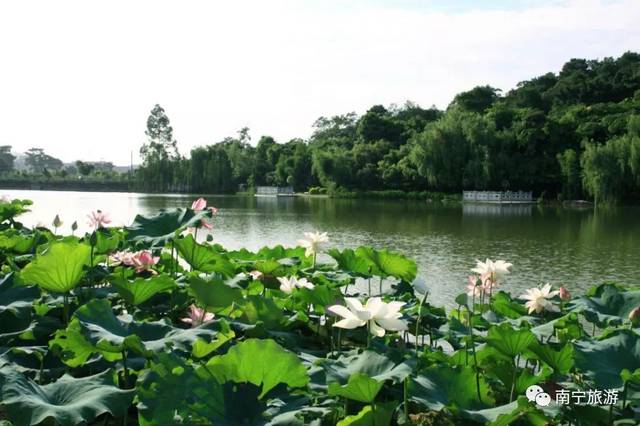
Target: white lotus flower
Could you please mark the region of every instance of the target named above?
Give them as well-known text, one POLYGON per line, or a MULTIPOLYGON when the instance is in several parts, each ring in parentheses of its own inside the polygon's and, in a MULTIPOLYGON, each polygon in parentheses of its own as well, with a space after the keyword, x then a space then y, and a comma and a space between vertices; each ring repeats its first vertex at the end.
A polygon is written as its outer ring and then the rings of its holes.
POLYGON ((307 256, 312 256, 316 254, 320 251, 322 245, 330 240, 326 232, 321 233, 319 232, 304 232, 306 239, 298 240, 298 244, 306 249, 305 254, 307 256))
POLYGON ((279 277, 277 278, 280 283, 280 290, 287 293, 291 293, 295 288, 304 288, 313 289, 314 285, 305 278, 298 279, 295 277, 279 277))
POLYGON ((508 267, 509 269, 513 264, 501 260, 493 261, 487 258, 485 262, 477 261, 476 267, 470 270, 482 276, 483 275, 490 277, 492 281, 496 281, 501 276, 509 273, 508 267))
POLYGON ((560 291, 551 291, 551 286, 548 282, 542 288, 534 287, 527 290, 520 298, 528 301, 524 304, 528 309, 529 315, 533 312, 539 313, 544 310, 558 312, 559 308, 552 303, 549 299, 557 295, 560 291))
POLYGON ((387 303, 383 302, 380 297, 375 297, 369 298, 364 306, 361 303, 357 298, 352 298, 348 297, 344 299, 347 306, 337 305, 328 306, 327 310, 343 318, 332 326, 347 329, 354 329, 368 324, 371 334, 380 337, 384 336, 386 331, 401 331, 409 329, 406 322, 399 319, 402 315, 399 311, 405 303, 394 301, 387 303))

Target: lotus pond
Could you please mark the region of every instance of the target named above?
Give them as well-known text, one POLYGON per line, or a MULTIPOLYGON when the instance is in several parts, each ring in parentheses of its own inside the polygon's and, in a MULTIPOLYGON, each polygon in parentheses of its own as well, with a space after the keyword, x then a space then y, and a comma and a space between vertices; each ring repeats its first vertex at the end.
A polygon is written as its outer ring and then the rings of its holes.
POLYGON ((110 227, 108 216, 99 211, 89 214, 93 230, 82 235, 58 235, 57 226, 26 228, 18 220, 31 204, 28 200, 0 201, 0 425, 138 424, 143 425, 492 425, 610 425, 637 424, 640 416, 640 288, 602 282, 579 296, 549 285, 511 294, 502 277, 509 272, 509 262, 470 260, 468 292, 458 295, 452 308, 435 307, 412 259, 380 248, 334 249, 328 235, 314 231, 301 236, 299 247, 266 247, 256 251, 224 249, 212 236, 198 243, 197 232, 215 222, 215 212, 201 199, 189 207, 161 210, 156 215, 138 216, 130 227, 110 227))

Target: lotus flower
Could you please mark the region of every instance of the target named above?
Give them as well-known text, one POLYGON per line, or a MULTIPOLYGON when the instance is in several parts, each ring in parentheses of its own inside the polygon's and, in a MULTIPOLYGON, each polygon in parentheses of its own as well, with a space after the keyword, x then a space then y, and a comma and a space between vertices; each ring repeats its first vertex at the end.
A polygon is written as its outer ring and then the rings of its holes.
POLYGON ((354 329, 368 324, 370 333, 376 336, 380 337, 384 336, 386 331, 401 331, 409 329, 405 321, 400 320, 401 316, 400 310, 405 303, 394 301, 387 303, 383 302, 380 297, 375 297, 369 298, 364 306, 361 303, 357 298, 352 298, 348 297, 344 299, 347 307, 340 305, 333 305, 328 307, 327 310, 343 318, 332 326, 347 329, 354 329))
MULTIPOLYGON (((195 211, 201 211, 207 208, 213 213, 211 214, 217 214, 217 210, 214 206, 207 207, 207 200, 201 197, 194 201, 191 206, 191 209, 195 211)), ((201 219, 201 225, 207 229, 212 229, 213 225, 205 219, 201 219)))
POLYGON ((184 318, 181 318, 181 321, 185 323, 191 324, 191 328, 196 327, 206 322, 210 321, 214 318, 214 314, 207 312, 203 309, 199 308, 193 304, 189 306, 188 317, 184 318))
POLYGON ((528 309, 529 315, 533 312, 539 313, 544 310, 558 312, 559 310, 549 299, 557 295, 560 291, 551 291, 551 286, 548 282, 542 288, 534 287, 527 290, 520 298, 528 301, 524 304, 528 309))
POLYGON ((154 257, 150 251, 146 250, 135 252, 132 257, 133 266, 135 266, 137 274, 144 271, 148 271, 154 274, 158 273, 151 268, 161 259, 158 256, 154 257))
POLYGON ((111 219, 109 217, 108 213, 105 213, 100 210, 97 210, 86 216, 89 218, 88 223, 89 226, 97 230, 97 229, 102 228, 107 224, 111 223, 111 219))
POLYGON ((485 262, 477 261, 476 267, 471 269, 471 271, 476 273, 481 276, 486 276, 490 278, 493 283, 497 282, 500 277, 509 273, 509 269, 513 264, 506 262, 502 260, 493 261, 487 258, 485 262))
POLYGON ((314 285, 305 278, 298 279, 295 277, 278 277, 278 281, 280 282, 280 290, 286 293, 290 293, 296 288, 304 288, 313 289, 314 285))
POLYGON ((133 258, 135 254, 128 251, 118 251, 113 253, 109 257, 109 264, 113 266, 117 266, 122 264, 128 266, 133 266, 134 264, 133 258))
POLYGON ((306 239, 302 239, 298 240, 298 244, 306 249, 305 254, 307 256, 315 256, 320 250, 323 244, 329 241, 328 236, 326 232, 321 233, 319 232, 304 232, 306 239))
POLYGON ((254 280, 260 280, 263 278, 264 274, 261 272, 257 270, 252 270, 252 271, 248 273, 252 278, 254 280))
POLYGON ((478 285, 478 277, 474 275, 469 275, 468 278, 469 283, 466 287, 468 296, 473 297, 481 297, 482 294, 484 290, 484 286, 482 284, 478 285))
POLYGON ((639 306, 630 311, 630 312, 628 316, 629 319, 633 325, 638 325, 640 322, 640 306, 639 306))
POLYGON ((571 295, 569 291, 563 286, 559 288, 559 296, 562 301, 567 301, 571 299, 571 295))
POLYGON ((4 193, 1 197, 0 195, 0 203, 11 203, 12 201, 11 197, 5 194, 4 193))

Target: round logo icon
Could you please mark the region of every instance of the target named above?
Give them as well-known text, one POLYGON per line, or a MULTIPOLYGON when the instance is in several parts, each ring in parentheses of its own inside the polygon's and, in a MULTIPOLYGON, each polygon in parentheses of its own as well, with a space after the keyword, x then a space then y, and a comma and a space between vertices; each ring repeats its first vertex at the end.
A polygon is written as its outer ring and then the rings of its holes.
POLYGON ((535 402, 536 400, 536 396, 539 394, 544 393, 544 390, 538 385, 531 385, 526 389, 525 394, 527 398, 530 402, 535 402))

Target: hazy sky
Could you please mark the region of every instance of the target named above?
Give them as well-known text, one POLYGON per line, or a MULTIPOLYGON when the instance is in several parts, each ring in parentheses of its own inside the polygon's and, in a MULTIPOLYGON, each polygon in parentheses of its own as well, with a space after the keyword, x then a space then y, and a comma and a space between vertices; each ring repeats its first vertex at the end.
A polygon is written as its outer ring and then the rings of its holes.
POLYGON ((512 1, 383 0, 356 1, 323 0, 313 1, 176 1, 140 0, 118 1, 19 1, 0 2, 0 145, 9 144, 19 153, 35 145, 66 161, 102 159, 128 165, 131 150, 137 160, 149 110, 159 102, 169 114, 181 152, 186 154, 193 146, 216 142, 248 125, 254 142, 265 133, 283 142, 294 137, 308 137, 317 117, 365 110, 373 104, 404 103, 407 99, 425 106, 445 107, 456 93, 484 83, 508 90, 517 82, 560 68, 571 57, 601 58, 640 48, 640 0, 512 1))

